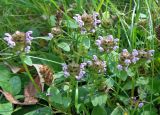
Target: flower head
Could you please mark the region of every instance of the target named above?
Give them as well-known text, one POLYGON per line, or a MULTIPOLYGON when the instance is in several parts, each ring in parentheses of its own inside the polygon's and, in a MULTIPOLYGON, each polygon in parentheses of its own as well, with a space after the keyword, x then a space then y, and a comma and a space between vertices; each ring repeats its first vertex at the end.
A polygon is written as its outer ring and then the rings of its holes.
POLYGON ((104 51, 109 52, 114 50, 115 51, 119 48, 118 45, 117 46, 119 40, 116 38, 115 40, 112 35, 109 35, 105 37, 99 36, 95 43, 98 47, 99 51, 102 52, 104 51))

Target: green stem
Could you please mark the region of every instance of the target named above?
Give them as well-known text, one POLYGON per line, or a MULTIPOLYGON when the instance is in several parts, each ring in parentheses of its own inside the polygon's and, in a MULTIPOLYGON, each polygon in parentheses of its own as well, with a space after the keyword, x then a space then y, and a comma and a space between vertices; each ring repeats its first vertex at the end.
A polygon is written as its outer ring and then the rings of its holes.
POLYGON ((132 88, 131 93, 131 97, 134 97, 134 87, 135 83, 134 85, 135 80, 133 75, 132 80, 132 88))
POLYGON ((24 62, 23 59, 23 55, 21 53, 20 58, 25 69, 25 71, 26 71, 28 76, 35 88, 36 88, 37 92, 40 92, 40 90, 36 83, 35 82, 27 66, 24 62))
POLYGON ((78 100, 78 81, 76 81, 75 87, 76 85, 75 92, 75 106, 77 110, 77 113, 79 113, 78 100))
POLYGON ((130 0, 129 11, 131 11, 132 7, 132 0, 130 0))
POLYGON ((33 56, 27 56, 29 57, 41 60, 50 62, 61 65, 63 64, 55 61, 54 61, 42 58, 33 56))
POLYGON ((99 11, 101 8, 104 2, 104 0, 101 0, 96 10, 96 12, 100 12, 99 11))

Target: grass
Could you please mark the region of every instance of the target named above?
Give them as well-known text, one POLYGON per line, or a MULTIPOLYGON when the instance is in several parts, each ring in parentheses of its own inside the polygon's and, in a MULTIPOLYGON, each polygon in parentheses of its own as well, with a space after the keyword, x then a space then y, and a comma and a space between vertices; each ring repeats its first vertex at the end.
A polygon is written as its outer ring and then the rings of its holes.
MULTIPOLYGON (((126 48, 131 52, 134 49, 143 49, 147 50, 154 49, 155 51, 154 59, 149 63, 142 64, 142 66, 136 66, 132 68, 133 70, 127 73, 127 80, 124 80, 118 77, 111 68, 108 71, 110 75, 103 77, 108 79, 107 83, 114 83, 113 89, 109 93, 107 98, 109 98, 105 104, 107 106, 101 106, 97 109, 103 113, 104 108, 109 113, 113 114, 116 108, 124 114, 126 112, 131 115, 150 112, 149 114, 157 115, 160 113, 159 106, 159 91, 155 86, 159 83, 159 69, 160 65, 159 52, 159 39, 156 34, 155 28, 160 24, 159 11, 160 2, 156 0, 85 0, 24 0, 4 0, 0 0, 0 25, 1 23, 0 32, 0 38, 4 38, 4 33, 13 33, 18 30, 24 32, 30 30, 34 31, 33 36, 38 39, 35 39, 32 44, 32 52, 28 54, 34 63, 38 63, 47 65, 58 74, 61 70, 60 65, 64 62, 70 63, 70 60, 76 60, 77 63, 90 59, 92 54, 97 53, 100 57, 112 62, 113 58, 111 53, 111 58, 107 59, 108 57, 100 54, 93 44, 99 35, 105 36, 111 34, 115 37, 119 38, 119 52, 126 48), (91 34, 81 35, 73 22, 74 21, 73 17, 75 14, 92 13, 94 10, 100 14, 99 18, 102 20, 102 24, 95 34, 91 34), (137 95, 141 102, 139 91, 142 90, 141 92, 147 94, 144 108, 140 110, 137 106, 132 110, 132 106, 135 106, 131 99, 137 95), (62 28, 64 34, 58 36, 56 40, 47 41, 43 37, 50 33, 52 27, 58 27, 62 28), (66 48, 57 48, 60 42, 71 43, 70 52, 65 52, 66 48), (84 39, 86 40, 90 39, 90 43, 92 48, 91 50, 87 50, 81 45, 84 39), (144 85, 136 86, 138 81, 142 77, 145 79, 140 82, 144 82, 147 78, 149 83, 140 83, 144 85), (126 97, 131 103, 131 107, 127 107, 123 101, 126 97), (128 85, 129 90, 123 87, 128 85), (59 22, 55 20, 58 16, 59 22), (44 39, 39 39, 38 37, 42 37, 44 39), (131 85, 127 84, 128 81, 131 85), (154 91, 157 89, 157 92, 154 91)), ((94 102, 90 101, 86 104, 81 104, 79 97, 80 94, 79 87, 83 89, 82 85, 93 90, 98 87, 94 80, 90 79, 93 83, 93 89, 90 87, 90 83, 85 84, 72 80, 65 81, 63 77, 56 81, 55 86, 63 81, 67 83, 71 82, 69 87, 72 92, 69 92, 66 88, 67 94, 63 92, 63 88, 57 86, 57 90, 50 87, 46 92, 50 89, 57 92, 61 92, 63 96, 67 95, 67 99, 71 96, 71 104, 66 111, 62 108, 52 103, 45 99, 41 103, 50 108, 54 111, 64 114, 75 114, 80 113, 87 114, 95 112, 96 114, 96 109, 93 105, 89 106, 94 102), (71 87, 72 84, 75 87, 71 87)), ((6 62, 17 65, 23 64, 27 74, 31 80, 33 84, 38 87, 32 77, 36 72, 31 73, 27 66, 24 62, 18 62, 19 56, 12 56, 12 53, 4 54, 9 49, 3 39, 0 39, 0 63, 6 62)), ((90 96, 94 97, 94 91, 92 92, 90 96)), ((1 94, 0 103, 2 97, 5 103, 5 100, 1 94)), ((98 92, 97 95, 101 95, 98 92)), ((97 79, 97 84, 99 83, 97 79)))

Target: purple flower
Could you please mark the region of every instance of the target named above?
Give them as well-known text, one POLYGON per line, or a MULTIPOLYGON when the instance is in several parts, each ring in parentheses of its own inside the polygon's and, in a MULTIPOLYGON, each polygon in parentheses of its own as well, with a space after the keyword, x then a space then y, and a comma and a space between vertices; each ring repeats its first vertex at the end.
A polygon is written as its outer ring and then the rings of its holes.
POLYGON ((102 36, 98 36, 99 41, 100 40, 103 40, 103 37, 102 36))
POLYGON ((80 65, 80 69, 84 69, 84 67, 88 64, 84 62, 85 63, 81 63, 80 65))
POLYGON ((68 67, 65 63, 61 65, 63 66, 62 67, 63 71, 67 70, 68 68, 68 67))
POLYGON ((87 61, 87 63, 90 67, 92 65, 92 61, 87 61))
POLYGON ((122 70, 123 68, 123 66, 119 64, 118 66, 117 64, 117 68, 118 70, 122 70))
POLYGON ((98 41, 97 39, 95 44, 98 46, 102 45, 101 44, 101 40, 98 39, 98 41))
POLYGON ((98 15, 99 17, 99 13, 95 12, 93 12, 93 16, 95 19, 98 15))
POLYGON ((96 55, 93 55, 93 60, 96 61, 98 59, 96 55))
POLYGON ((129 65, 131 62, 131 60, 129 59, 125 59, 124 63, 127 65, 129 65))
POLYGON ((81 63, 80 66, 80 70, 78 76, 76 76, 76 79, 79 80, 84 76, 86 72, 83 70, 85 70, 85 66, 88 64, 84 62, 85 63, 81 63))
POLYGON ((132 54, 134 56, 138 56, 139 53, 138 52, 136 49, 133 49, 132 54))
POLYGON ((100 21, 102 20, 96 20, 98 19, 94 20, 94 25, 95 27, 102 22, 100 21))
POLYGON ((68 66, 66 64, 62 64, 62 69, 65 77, 71 76, 70 75, 70 73, 66 70, 68 70, 68 66))
POLYGON ((95 29, 91 29, 90 31, 91 33, 95 33, 97 31, 95 29))
POLYGON ((112 35, 108 35, 107 38, 109 41, 113 41, 114 39, 112 35))
POLYGON ((78 22, 80 19, 81 21, 81 16, 78 14, 77 14, 72 18, 76 19, 74 20, 78 22))
POLYGON ((54 37, 52 33, 48 33, 48 37, 51 39, 54 37))
POLYGON ((79 14, 75 14, 77 15, 73 17, 78 24, 80 28, 84 26, 84 22, 82 20, 80 15, 79 14))
POLYGON ((31 40, 34 38, 32 37, 31 36, 33 32, 32 31, 28 31, 27 33, 26 31, 26 43, 31 44, 31 40))
POLYGON ((142 108, 144 105, 143 101, 142 103, 141 101, 138 105, 139 108, 142 108))
POLYGON ((24 50, 27 54, 28 53, 30 52, 31 46, 26 46, 24 50))
POLYGON ((101 47, 98 48, 100 52, 103 52, 105 50, 101 47))
POLYGON ((156 50, 149 50, 148 52, 150 56, 153 56, 155 51, 156 50))
POLYGON ((82 79, 86 72, 82 69, 81 68, 78 76, 76 76, 76 79, 78 80, 82 79))
POLYGON ((106 61, 102 61, 102 67, 105 72, 106 70, 106 61))
POLYGON ((133 57, 132 61, 134 64, 140 59, 138 57, 133 57))
POLYGON ((113 49, 115 51, 120 47, 118 46, 114 46, 113 49))
POLYGON ((94 23, 93 24, 95 27, 102 22, 100 21, 102 20, 98 20, 97 17, 99 14, 96 12, 94 12, 93 15, 94 23))
POLYGON ((127 49, 123 49, 122 53, 123 52, 124 53, 128 53, 128 50, 127 49))
POLYGON ((69 72, 65 71, 64 72, 64 76, 66 77, 70 76, 69 72))
POLYGON ((13 48, 16 44, 13 40, 12 36, 8 33, 5 33, 5 35, 4 39, 7 43, 9 47, 13 48))
POLYGON ((114 38, 114 43, 120 42, 119 41, 119 39, 117 37, 115 40, 114 38))
POLYGON ((87 32, 85 28, 81 28, 81 34, 85 34, 87 32))

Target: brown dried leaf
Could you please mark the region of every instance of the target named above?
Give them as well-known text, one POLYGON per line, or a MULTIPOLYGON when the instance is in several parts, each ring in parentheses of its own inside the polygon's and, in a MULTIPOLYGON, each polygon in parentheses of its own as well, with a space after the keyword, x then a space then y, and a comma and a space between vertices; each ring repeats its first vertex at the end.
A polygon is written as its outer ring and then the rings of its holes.
POLYGON ((53 79, 53 74, 51 70, 48 66, 43 65, 40 69, 40 72, 43 76, 45 83, 45 84, 50 85, 51 85, 54 78, 53 79))
POLYGON ((0 90, 0 91, 5 97, 8 101, 14 104, 20 104, 22 102, 20 102, 13 97, 10 93, 0 90))
POLYGON ((36 68, 39 78, 40 78, 40 82, 42 86, 42 90, 43 92, 44 84, 51 85, 53 80, 53 72, 52 71, 48 66, 39 64, 34 64, 32 65, 36 68))
MULTIPOLYGON (((33 104, 32 103, 34 104, 38 102, 37 98, 35 98, 36 94, 37 94, 37 90, 36 89, 32 83, 33 82, 29 82, 29 84, 25 87, 24 92, 25 99, 24 102, 25 103, 33 104)), ((42 86, 41 86, 39 77, 36 77, 34 80, 37 85, 41 90, 42 88, 42 86)))
MULTIPOLYGON (((23 105, 32 105, 37 103, 38 101, 38 100, 35 96, 37 92, 34 86, 30 81, 29 84, 25 87, 24 91, 24 95, 25 97, 24 102, 21 102, 14 98, 13 95, 10 94, 10 93, 0 90, 0 92, 4 94, 5 98, 10 102, 14 104, 23 105)), ((36 77, 34 80, 36 84, 37 84, 40 89, 41 89, 41 86, 39 77, 36 77)))

